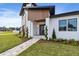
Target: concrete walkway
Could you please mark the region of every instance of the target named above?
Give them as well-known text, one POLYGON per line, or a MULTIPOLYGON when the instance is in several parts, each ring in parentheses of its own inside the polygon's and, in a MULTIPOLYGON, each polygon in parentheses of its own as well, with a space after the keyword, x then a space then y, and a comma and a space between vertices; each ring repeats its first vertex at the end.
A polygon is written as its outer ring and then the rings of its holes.
POLYGON ((35 37, 31 39, 15 47, 4 52, 0 54, 0 56, 15 56, 19 54, 28 48, 35 43, 41 39, 37 37, 35 37))

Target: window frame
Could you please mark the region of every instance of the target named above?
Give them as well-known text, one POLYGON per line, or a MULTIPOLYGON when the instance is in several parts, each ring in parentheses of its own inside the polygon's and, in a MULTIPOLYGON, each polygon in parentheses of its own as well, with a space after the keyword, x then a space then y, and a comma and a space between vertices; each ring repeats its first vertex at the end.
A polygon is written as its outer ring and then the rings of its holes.
POLYGON ((61 31, 67 31, 67 20, 65 19, 63 20, 59 20, 59 26, 58 30, 61 31), (60 30, 60 21, 66 21, 66 30, 60 30))
MULTIPOLYGON (((71 32, 68 30, 68 27, 69 23, 68 25, 69 20, 75 19, 76 21, 76 30, 75 30, 76 32, 78 27, 77 26, 77 18, 69 18, 71 19, 67 19, 59 20, 58 24, 59 22, 59 25, 58 30, 64 32, 62 31, 67 31, 71 32), (66 21, 66 30, 60 30, 60 21, 62 21, 66 21)), ((74 32, 74 31, 73 30, 73 32, 74 32)))
MULTIPOLYGON (((69 20, 76 20, 76 30, 70 30, 73 31, 77 31, 77 27, 78 29, 77 24, 77 18, 72 18, 70 19, 69 18, 67 24, 68 23, 69 23, 69 21, 69 20)), ((69 24, 66 25, 68 26, 66 27, 68 27, 67 30, 67 31, 71 32, 68 30, 69 27, 69 24)))

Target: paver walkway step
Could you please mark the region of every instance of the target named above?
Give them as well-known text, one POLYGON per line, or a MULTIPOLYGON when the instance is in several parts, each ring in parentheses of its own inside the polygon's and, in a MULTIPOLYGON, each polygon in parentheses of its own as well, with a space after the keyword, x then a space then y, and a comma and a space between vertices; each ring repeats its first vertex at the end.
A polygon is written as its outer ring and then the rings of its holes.
POLYGON ((29 40, 15 47, 4 52, 0 54, 0 56, 15 56, 19 54, 28 48, 35 43, 41 39, 39 38, 33 38, 29 40))

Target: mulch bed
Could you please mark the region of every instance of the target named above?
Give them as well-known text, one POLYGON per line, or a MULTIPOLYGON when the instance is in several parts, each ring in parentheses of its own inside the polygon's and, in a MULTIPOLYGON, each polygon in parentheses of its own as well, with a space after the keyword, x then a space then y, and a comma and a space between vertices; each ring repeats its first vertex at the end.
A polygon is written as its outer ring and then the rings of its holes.
POLYGON ((68 45, 79 46, 79 41, 72 42, 71 40, 63 41, 65 40, 61 41, 57 41, 49 40, 44 40, 42 39, 37 42, 39 43, 55 43, 64 44, 68 45))

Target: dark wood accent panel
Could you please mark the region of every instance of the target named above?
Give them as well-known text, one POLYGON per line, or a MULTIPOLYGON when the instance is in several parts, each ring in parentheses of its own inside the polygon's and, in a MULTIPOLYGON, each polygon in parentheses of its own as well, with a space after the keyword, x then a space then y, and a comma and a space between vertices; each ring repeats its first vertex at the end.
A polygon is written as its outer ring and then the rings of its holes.
POLYGON ((48 17, 49 17, 49 13, 50 15, 49 10, 29 10, 28 12, 28 16, 29 20, 37 20, 44 19, 48 17))

